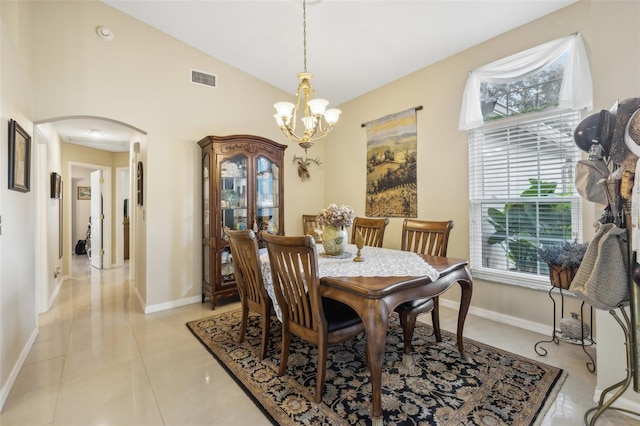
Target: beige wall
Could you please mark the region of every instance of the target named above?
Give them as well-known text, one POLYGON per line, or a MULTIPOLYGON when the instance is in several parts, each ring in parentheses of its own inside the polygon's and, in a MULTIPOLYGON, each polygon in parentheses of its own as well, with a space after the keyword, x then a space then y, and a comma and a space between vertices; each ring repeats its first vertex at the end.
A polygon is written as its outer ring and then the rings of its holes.
MULTIPOLYGON (((394 112, 421 105, 425 108, 417 112, 418 132, 418 218, 440 220, 453 219, 456 225, 450 236, 448 254, 452 257, 469 258, 469 224, 467 134, 457 129, 463 92, 468 72, 484 64, 580 30, 588 45, 592 37, 589 2, 581 2, 556 13, 493 39, 394 82, 341 106, 343 119, 329 142, 326 156, 328 169, 344 169, 352 185, 340 185, 341 174, 327 174, 325 198, 353 204, 357 214, 364 214, 366 135, 360 124, 394 112), (351 165, 354 157, 362 159, 360 164, 351 165), (337 146, 348 147, 345 151, 337 146)), ((550 301, 546 292, 476 280, 472 304, 476 311, 484 309, 486 315, 495 319, 508 319, 530 328, 550 322, 550 301)), ((385 246, 399 247, 402 218, 392 219, 385 236, 385 246)), ((444 297, 453 301, 459 300, 458 288, 453 288, 444 297)))
POLYGON ((2 235, 0 239, 0 407, 6 398, 10 389, 6 384, 14 381, 18 371, 15 367, 26 357, 28 349, 37 335, 36 296, 35 286, 36 242, 35 216, 36 206, 36 189, 33 185, 35 175, 33 167, 34 147, 32 142, 31 192, 25 193, 9 190, 6 156, 8 149, 8 121, 13 118, 33 137, 33 98, 32 77, 33 65, 31 53, 32 40, 31 27, 31 4, 24 2, 2 2, 0 4, 0 51, 2 56, 0 65, 0 151, 2 160, 0 164, 0 212, 2 219, 2 235))

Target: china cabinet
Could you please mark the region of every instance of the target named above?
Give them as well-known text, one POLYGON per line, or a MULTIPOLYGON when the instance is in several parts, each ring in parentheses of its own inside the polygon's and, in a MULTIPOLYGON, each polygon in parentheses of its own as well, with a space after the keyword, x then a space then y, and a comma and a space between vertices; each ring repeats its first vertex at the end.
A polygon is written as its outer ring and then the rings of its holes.
POLYGON ((216 306, 216 299, 237 293, 233 264, 233 260, 228 241, 224 233, 224 227, 239 230, 250 228, 256 231, 264 230, 268 232, 282 234, 284 230, 283 181, 283 163, 285 146, 265 138, 248 135, 233 135, 224 137, 208 136, 197 143, 201 146, 202 188, 202 303, 209 296, 213 310, 216 306))

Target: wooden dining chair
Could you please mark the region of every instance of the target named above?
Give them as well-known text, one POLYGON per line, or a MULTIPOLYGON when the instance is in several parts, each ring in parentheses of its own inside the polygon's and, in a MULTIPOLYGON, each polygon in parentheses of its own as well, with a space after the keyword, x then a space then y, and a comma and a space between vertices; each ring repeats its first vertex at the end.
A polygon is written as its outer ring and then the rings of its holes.
POLYGON ((364 330, 362 321, 357 313, 349 306, 333 299, 321 297, 316 244, 312 236, 279 236, 261 232, 260 236, 267 244, 274 290, 276 300, 282 311, 282 347, 278 374, 281 376, 285 374, 287 367, 291 334, 295 335, 318 346, 318 360, 316 380, 315 403, 321 402, 324 391, 328 345, 348 340, 364 330))
POLYGON ((351 243, 355 245, 355 236, 359 230, 364 238, 364 245, 375 247, 382 247, 385 230, 389 222, 389 218, 375 218, 355 217, 352 227, 352 232, 351 243))
POLYGON ((310 215, 302 214, 303 227, 303 231, 304 235, 310 235, 315 236, 315 229, 322 228, 319 224, 317 219, 317 215, 310 215))
MULTIPOLYGON (((453 221, 427 221, 411 219, 405 219, 403 223, 401 246, 401 250, 410 251, 422 254, 445 257, 447 252, 448 241, 451 229, 455 226, 453 221)), ((404 353, 409 355, 412 351, 412 338, 418 314, 432 312, 432 323, 437 343, 442 341, 439 319, 439 309, 438 296, 431 298, 419 299, 404 303, 396 307, 395 311, 399 314, 401 324, 403 328, 404 348, 404 353)))
POLYGON ((228 236, 233 259, 234 271, 240 299, 242 313, 241 324, 238 341, 243 342, 247 326, 249 309, 261 315, 261 322, 262 334, 260 352, 260 359, 264 359, 267 353, 272 306, 272 302, 267 293, 263 280, 257 238, 253 230, 235 230, 225 227, 224 232, 228 236))

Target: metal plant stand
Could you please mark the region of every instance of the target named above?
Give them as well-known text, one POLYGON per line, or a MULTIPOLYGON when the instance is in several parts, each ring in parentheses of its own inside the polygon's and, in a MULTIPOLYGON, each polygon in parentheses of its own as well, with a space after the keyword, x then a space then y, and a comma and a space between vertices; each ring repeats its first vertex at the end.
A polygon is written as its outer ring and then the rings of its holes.
POLYGON ((627 390, 632 380, 634 369, 633 364, 631 337, 631 322, 623 306, 617 306, 623 314, 624 323, 613 308, 609 312, 617 321, 623 330, 625 336, 626 356, 627 367, 626 370, 626 378, 619 382, 603 390, 600 396, 597 406, 587 410, 584 415, 584 424, 590 426, 594 425, 599 416, 607 409, 615 410, 635 415, 640 415, 640 413, 622 408, 610 406, 627 390), (616 393, 609 398, 606 402, 604 400, 607 394, 618 388, 616 393), (593 416, 589 421, 589 415, 595 411, 593 416))
MULTIPOLYGON (((595 363, 593 357, 586 351, 586 347, 594 345, 596 343, 593 339, 592 333, 593 327, 593 307, 589 306, 589 329, 588 336, 581 339, 577 339, 566 335, 557 328, 556 317, 557 306, 556 301, 553 295, 554 291, 558 290, 560 298, 560 318, 564 318, 564 295, 563 291, 568 291, 558 287, 552 286, 548 292, 549 296, 553 303, 553 328, 552 335, 550 340, 543 340, 538 342, 534 345, 534 349, 539 356, 546 356, 548 352, 541 344, 546 343, 553 343, 557 344, 561 341, 573 344, 580 345, 589 359, 586 365, 589 372, 594 373, 596 369, 595 363)), ((584 336, 584 307, 585 303, 584 300, 581 304, 579 320, 581 324, 580 336, 584 336)))

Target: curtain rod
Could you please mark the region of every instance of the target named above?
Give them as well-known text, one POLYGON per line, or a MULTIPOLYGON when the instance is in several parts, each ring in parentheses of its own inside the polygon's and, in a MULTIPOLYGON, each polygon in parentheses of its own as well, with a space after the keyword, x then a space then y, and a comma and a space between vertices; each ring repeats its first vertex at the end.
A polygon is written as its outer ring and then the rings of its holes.
MULTIPOLYGON (((415 106, 415 111, 419 111, 423 109, 423 106, 421 105, 416 107, 415 106)), ((361 125, 362 128, 366 127, 366 123, 364 123, 362 124, 361 125)))

